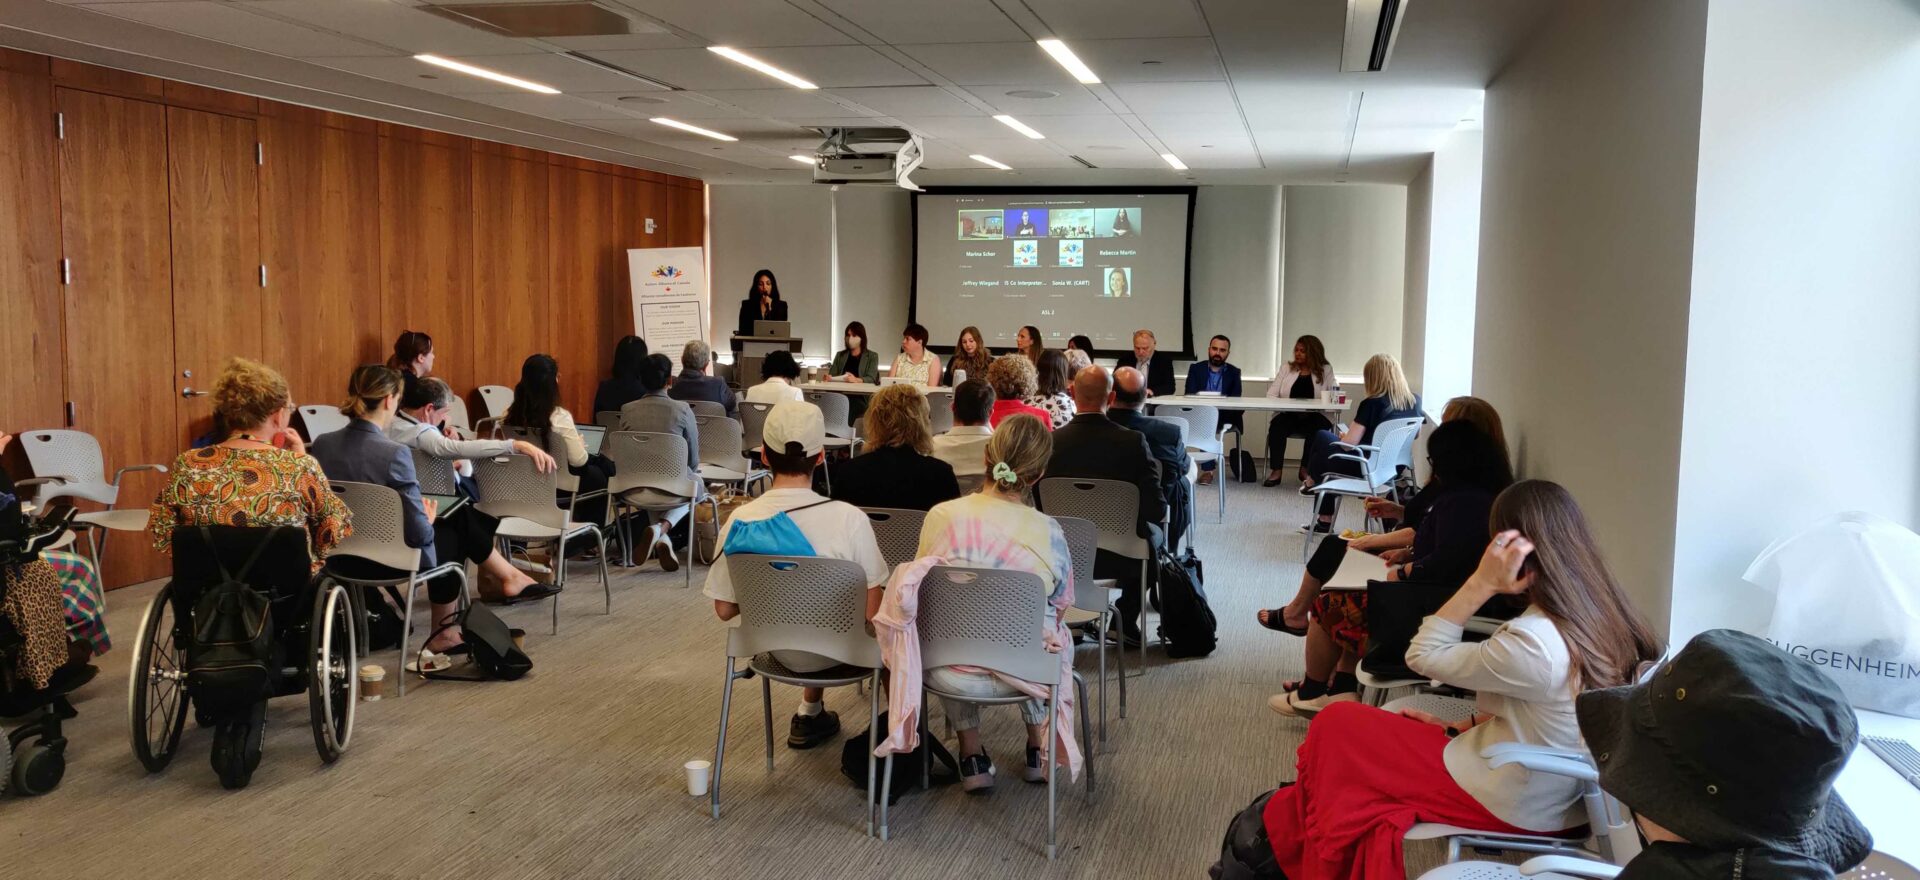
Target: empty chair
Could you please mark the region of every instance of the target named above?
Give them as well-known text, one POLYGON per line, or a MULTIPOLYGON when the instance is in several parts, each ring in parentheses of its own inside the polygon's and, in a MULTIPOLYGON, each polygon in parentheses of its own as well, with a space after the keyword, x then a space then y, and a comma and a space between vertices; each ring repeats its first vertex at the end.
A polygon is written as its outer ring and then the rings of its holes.
POLYGON ((86 526, 94 566, 104 576, 103 562, 107 531, 139 532, 147 528, 148 512, 145 506, 124 510, 115 509, 125 474, 143 471, 168 472, 168 467, 158 464, 135 464, 116 469, 111 482, 106 479, 104 457, 98 440, 90 434, 77 430, 57 429, 25 432, 19 440, 35 474, 44 478, 57 478, 40 484, 35 497, 36 504, 43 507, 51 500, 64 497, 80 498, 105 505, 107 510, 78 513, 74 522, 86 526))
POLYGON ((464 435, 463 439, 470 439, 474 429, 469 418, 468 408, 465 400, 456 393, 451 397, 447 410, 447 426, 464 435))
POLYGON ((333 480, 330 487, 346 504, 353 516, 353 530, 328 555, 327 577, 344 584, 373 588, 405 585, 406 597, 403 612, 403 630, 400 644, 397 695, 404 696, 414 601, 420 585, 428 580, 444 576, 457 576, 461 583, 461 605, 467 602, 465 561, 444 562, 424 571, 420 570, 421 549, 407 546, 404 532, 405 512, 400 494, 387 486, 333 480), (393 575, 386 577, 348 577, 331 563, 342 557, 364 560, 391 569, 393 575))
MULTIPOLYGON (((713 507, 714 521, 718 522, 718 502, 702 492, 703 483, 687 467, 688 452, 685 439, 676 434, 616 431, 608 434, 602 452, 616 463, 617 474, 609 480, 608 492, 617 506, 651 514, 687 513, 693 504, 706 499, 713 507)), ((627 556, 631 560, 632 541, 623 518, 616 518, 622 525, 621 533, 627 556)), ((685 585, 690 588, 693 561, 691 552, 683 565, 685 585)))
POLYGON ((510 386, 496 385, 483 385, 478 388, 482 401, 486 408, 486 418, 497 419, 504 417, 514 398, 513 390, 510 386))
MULTIPOLYGON (((1328 498, 1351 497, 1361 498, 1384 495, 1398 482, 1405 467, 1411 473, 1414 442, 1424 423, 1423 417, 1383 421, 1374 429, 1374 444, 1355 445, 1336 443, 1336 448, 1344 451, 1333 454, 1330 458, 1359 462, 1363 473, 1360 477, 1338 476, 1318 482, 1310 490, 1315 498, 1313 510, 1321 511, 1323 501, 1328 498)), ((1309 549, 1315 532, 1308 529, 1303 540, 1303 559, 1309 549)), ((1335 526, 1338 519, 1337 501, 1333 511, 1335 526)), ((1328 534, 1334 533, 1330 524, 1328 534)))
POLYGON ((856 445, 856 433, 850 421, 850 402, 846 395, 836 392, 814 391, 805 391, 805 399, 821 409, 827 437, 826 442, 827 449, 846 448, 856 445))
MULTIPOLYGON (((1104 635, 1117 611, 1113 604, 1112 580, 1096 581, 1094 574, 1099 535, 1098 526, 1084 518, 1055 516, 1067 539, 1071 556, 1075 597, 1073 606, 1065 610, 1063 619, 1070 627, 1093 625, 1098 654, 1098 691, 1100 706, 1099 737, 1103 744, 1107 738, 1106 660, 1107 642, 1104 635)), ((1116 652, 1120 701, 1119 716, 1124 719, 1126 708, 1125 651, 1116 652)))
POLYGON ((303 424, 306 428, 309 442, 323 435, 347 428, 351 420, 336 407, 329 405, 304 405, 297 408, 303 424))
MULTIPOLYGON (((557 468, 552 473, 541 473, 529 456, 514 454, 473 460, 474 478, 483 501, 475 503, 478 510, 501 519, 496 535, 497 540, 554 544, 556 586, 564 588, 567 579, 566 544, 573 538, 591 535, 599 552, 598 563, 605 594, 606 611, 610 613, 611 596, 604 537, 599 524, 574 522, 574 508, 583 497, 594 493, 574 492, 563 507, 556 499, 565 468, 557 468)), ((559 593, 554 595, 552 632, 557 633, 559 593)))
MULTIPOLYGON (((1054 517, 1079 517, 1093 522, 1099 529, 1097 548, 1140 563, 1140 582, 1143 593, 1148 583, 1148 569, 1153 553, 1150 541, 1137 535, 1139 492, 1134 484, 1120 481, 1082 478, 1054 477, 1041 480, 1037 488, 1039 508, 1054 517)), ((1141 629, 1141 665, 1144 672, 1146 639, 1145 619, 1147 603, 1143 595, 1139 613, 1141 629)))
MULTIPOLYGON (((1220 411, 1211 405, 1182 405, 1159 405, 1154 407, 1154 415, 1171 419, 1178 418, 1188 425, 1186 445, 1195 463, 1220 462, 1224 456, 1224 438, 1230 427, 1220 425, 1220 411)), ((1218 499, 1218 517, 1224 522, 1225 492, 1226 480, 1222 472, 1215 477, 1218 499)))
POLYGON ((754 482, 771 481, 771 473, 742 453, 743 445, 743 429, 740 422, 725 416, 695 415, 699 436, 700 477, 703 482, 736 485, 745 493, 754 482))
POLYGON ((862 508, 873 528, 875 537, 886 565, 891 568, 917 558, 920 533, 927 513, 917 510, 881 508, 862 508))

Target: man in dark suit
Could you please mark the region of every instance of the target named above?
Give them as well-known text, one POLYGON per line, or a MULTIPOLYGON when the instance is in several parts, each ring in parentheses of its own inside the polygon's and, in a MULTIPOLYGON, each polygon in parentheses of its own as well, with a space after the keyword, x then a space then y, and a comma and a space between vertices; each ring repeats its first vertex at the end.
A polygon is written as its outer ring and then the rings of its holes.
POLYGON ((1132 351, 1118 356, 1116 367, 1131 367, 1137 369, 1146 376, 1148 397, 1174 394, 1174 372, 1171 358, 1156 353, 1157 340, 1151 330, 1141 329, 1134 334, 1132 351))
POLYGON ((1181 438, 1179 426, 1149 416, 1139 410, 1145 400, 1144 376, 1130 366, 1115 369, 1112 399, 1107 415, 1115 424, 1142 434, 1147 440, 1150 452, 1159 463, 1159 489, 1169 515, 1168 542, 1177 545, 1188 526, 1188 474, 1192 464, 1181 438))
MULTIPOLYGON (((1192 395, 1202 392, 1216 392, 1226 397, 1238 397, 1242 395, 1241 372, 1239 368, 1227 362, 1232 344, 1226 335, 1215 335, 1209 341, 1207 360, 1190 366, 1183 390, 1183 394, 1192 395)), ((1236 436, 1236 449, 1240 435, 1244 434, 1243 412, 1238 410, 1221 410, 1219 426, 1231 428, 1236 436)), ((1216 462, 1207 462, 1202 465, 1201 484, 1211 483, 1216 477, 1215 468, 1216 462)))
POLYGON ((681 356, 682 371, 673 380, 668 392, 670 398, 681 401, 704 400, 723 404, 729 418, 738 418, 736 397, 724 380, 705 374, 711 358, 711 349, 705 341, 694 340, 686 343, 681 356))
MULTIPOLYGON (((1077 414, 1071 422, 1053 432, 1053 452, 1044 476, 1105 479, 1131 483, 1138 489, 1137 535, 1146 538, 1156 550, 1164 543, 1159 523, 1165 509, 1155 460, 1144 435, 1115 424, 1105 413, 1111 401, 1111 381, 1105 369, 1094 367, 1081 370, 1072 384, 1077 414)), ((1119 608, 1127 638, 1137 640, 1141 590, 1139 563, 1102 550, 1096 558, 1095 577, 1119 579, 1123 591, 1119 608)))

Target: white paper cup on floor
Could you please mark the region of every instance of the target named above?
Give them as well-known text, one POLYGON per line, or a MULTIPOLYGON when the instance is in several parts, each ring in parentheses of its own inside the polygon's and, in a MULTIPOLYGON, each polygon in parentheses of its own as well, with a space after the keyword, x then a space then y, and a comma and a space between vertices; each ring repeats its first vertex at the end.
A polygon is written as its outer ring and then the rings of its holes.
POLYGON ((384 681, 387 672, 383 666, 369 664, 361 667, 358 672, 360 680, 360 692, 363 701, 378 701, 383 697, 384 681))
POLYGON ((712 765, 708 760, 693 760, 685 763, 687 791, 690 796, 699 796, 707 794, 709 788, 712 765))

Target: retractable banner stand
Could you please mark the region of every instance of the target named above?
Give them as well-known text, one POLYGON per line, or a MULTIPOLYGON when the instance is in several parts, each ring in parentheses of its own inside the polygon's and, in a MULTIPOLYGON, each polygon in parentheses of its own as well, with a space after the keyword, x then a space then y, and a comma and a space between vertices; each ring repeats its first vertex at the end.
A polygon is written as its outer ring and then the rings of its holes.
POLYGON ((649 350, 676 358, 687 341, 707 338, 706 323, 708 288, 703 251, 700 247, 628 249, 636 334, 646 340, 649 350))

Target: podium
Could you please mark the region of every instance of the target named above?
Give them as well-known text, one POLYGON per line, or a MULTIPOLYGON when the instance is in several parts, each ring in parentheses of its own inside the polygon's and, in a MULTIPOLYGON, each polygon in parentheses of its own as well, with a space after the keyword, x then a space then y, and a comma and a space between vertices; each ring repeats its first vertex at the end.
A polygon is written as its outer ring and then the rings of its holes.
POLYGON ((785 350, 794 354, 797 360, 802 348, 802 339, 798 337, 735 336, 730 338, 737 355, 734 360, 733 382, 743 389, 759 382, 761 362, 768 353, 785 350))

